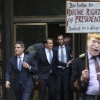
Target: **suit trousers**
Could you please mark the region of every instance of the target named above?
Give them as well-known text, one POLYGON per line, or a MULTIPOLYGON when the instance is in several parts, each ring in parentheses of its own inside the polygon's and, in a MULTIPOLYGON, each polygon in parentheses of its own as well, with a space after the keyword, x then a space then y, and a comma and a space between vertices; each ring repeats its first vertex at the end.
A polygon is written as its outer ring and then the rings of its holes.
POLYGON ((84 100, 95 100, 95 98, 93 98, 86 96, 84 100))
POLYGON ((71 73, 69 68, 64 69, 64 70, 60 68, 57 69, 57 74, 56 87, 57 95, 56 96, 56 100, 61 100, 61 91, 63 90, 64 96, 64 100, 73 100, 73 93, 71 91, 70 87, 71 73), (63 88, 64 89, 62 89, 62 88, 63 88))
POLYGON ((86 95, 84 99, 85 100, 100 100, 100 95, 95 97, 94 95, 86 95))
POLYGON ((56 95, 55 88, 55 78, 53 74, 51 73, 48 78, 49 79, 41 79, 42 83, 43 90, 41 91, 39 91, 39 100, 45 100, 46 93, 48 93, 49 93, 49 100, 55 100, 56 98, 55 93, 56 95), (48 92, 47 92, 47 88, 48 88, 48 92))
POLYGON ((32 89, 25 89, 23 88, 21 82, 18 90, 14 90, 16 100, 30 100, 30 94, 31 96, 32 89))
POLYGON ((95 100, 95 98, 87 97, 83 98, 85 99, 79 98, 79 100, 95 100))

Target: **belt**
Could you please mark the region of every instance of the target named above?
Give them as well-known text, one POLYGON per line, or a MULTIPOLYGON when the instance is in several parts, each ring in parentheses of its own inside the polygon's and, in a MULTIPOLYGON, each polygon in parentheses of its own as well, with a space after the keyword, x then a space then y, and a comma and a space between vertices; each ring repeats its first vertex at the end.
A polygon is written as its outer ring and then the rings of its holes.
POLYGON ((96 100, 100 99, 100 95, 90 95, 86 94, 86 97, 94 98, 96 100))
POLYGON ((58 69, 60 69, 64 70, 68 67, 58 67, 58 69))

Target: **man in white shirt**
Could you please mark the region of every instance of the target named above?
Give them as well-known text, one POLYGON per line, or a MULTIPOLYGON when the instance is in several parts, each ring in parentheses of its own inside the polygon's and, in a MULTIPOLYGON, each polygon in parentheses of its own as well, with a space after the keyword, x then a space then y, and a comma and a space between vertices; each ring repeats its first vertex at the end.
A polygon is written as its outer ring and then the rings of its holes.
POLYGON ((65 46, 64 43, 64 39, 63 35, 58 35, 58 40, 59 46, 58 46, 54 48, 57 52, 57 56, 59 61, 66 63, 67 63, 67 66, 66 67, 62 66, 58 66, 57 70, 57 74, 56 87, 57 97, 56 95, 56 100, 62 100, 61 97, 62 91, 63 89, 64 100, 73 100, 73 93, 71 91, 70 87, 71 73, 71 68, 70 64, 72 63, 71 52, 72 54, 72 48, 68 46, 65 46))
POLYGON ((16 100, 28 100, 30 99, 30 95, 34 86, 33 85, 32 77, 32 73, 36 73, 38 70, 37 64, 36 62, 31 55, 28 55, 24 54, 24 48, 25 50, 24 43, 21 41, 17 41, 15 45, 15 50, 16 56, 11 57, 9 60, 8 65, 6 69, 5 76, 5 86, 8 90, 10 87, 10 79, 12 74, 12 70, 14 74, 13 87, 14 91, 16 100))
POLYGON ((45 48, 42 49, 37 51, 35 58, 35 59, 37 62, 39 70, 38 74, 39 78, 42 82, 42 84, 43 90, 41 91, 39 91, 39 100, 45 100, 45 97, 47 88, 48 86, 49 100, 56 100, 56 94, 55 90, 56 84, 55 85, 56 77, 57 65, 58 65, 62 66, 61 65, 66 67, 66 63, 58 61, 57 54, 57 53, 53 48, 52 50, 53 46, 53 42, 52 39, 48 38, 46 38, 43 43, 44 43, 45 48))

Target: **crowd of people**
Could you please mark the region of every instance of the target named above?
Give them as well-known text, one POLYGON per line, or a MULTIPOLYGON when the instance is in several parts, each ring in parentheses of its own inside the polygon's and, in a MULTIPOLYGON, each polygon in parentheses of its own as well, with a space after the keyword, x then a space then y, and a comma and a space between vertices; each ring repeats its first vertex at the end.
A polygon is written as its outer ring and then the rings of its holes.
POLYGON ((37 74, 38 76, 38 80, 34 83, 37 85, 39 84, 39 80, 41 80, 42 90, 39 90, 38 100, 45 100, 45 97, 47 92, 47 88, 48 88, 49 100, 74 100, 73 92, 74 93, 75 92, 80 93, 80 100, 99 100, 100 98, 100 89, 99 85, 100 85, 98 76, 100 76, 100 67, 99 69, 100 61, 100 55, 99 57, 100 49, 100 35, 97 33, 89 33, 87 37, 87 54, 83 54, 73 60, 72 56, 71 39, 69 36, 65 37, 61 34, 60 33, 57 37, 58 46, 54 47, 53 46, 53 41, 51 38, 47 38, 43 41, 44 47, 44 48, 37 50, 37 51, 34 57, 32 55, 26 54, 24 52, 25 47, 23 42, 21 41, 17 41, 15 45, 15 50, 16 56, 11 57, 9 60, 8 65, 5 72, 5 86, 8 90, 10 87, 10 80, 13 70, 14 75, 13 86, 13 88, 15 95, 16 100, 30 100, 30 96, 34 87, 33 80, 33 74, 37 74), (85 63, 85 59, 87 55, 87 66, 85 63))

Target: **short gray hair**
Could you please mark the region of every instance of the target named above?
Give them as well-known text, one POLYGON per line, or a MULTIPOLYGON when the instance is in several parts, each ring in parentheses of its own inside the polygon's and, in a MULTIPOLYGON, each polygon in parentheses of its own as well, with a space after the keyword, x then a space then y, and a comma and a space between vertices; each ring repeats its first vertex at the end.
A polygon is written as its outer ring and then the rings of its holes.
POLYGON ((22 41, 18 41, 14 44, 21 44, 19 45, 23 48, 25 48, 25 46, 23 42, 22 41))

